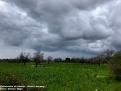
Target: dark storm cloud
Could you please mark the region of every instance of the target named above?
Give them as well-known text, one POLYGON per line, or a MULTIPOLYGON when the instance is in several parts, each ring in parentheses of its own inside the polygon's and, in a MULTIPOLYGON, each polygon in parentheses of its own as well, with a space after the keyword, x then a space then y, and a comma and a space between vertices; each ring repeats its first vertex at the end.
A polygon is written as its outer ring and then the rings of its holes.
MULTIPOLYGON (((63 19, 67 16, 67 18, 68 16, 69 18, 68 13, 71 13, 73 17, 73 14, 77 13, 81 10, 87 10, 88 13, 88 10, 95 8, 95 7, 104 3, 108 1, 111 1, 109 0, 65 0, 67 1, 63 0, 10 0, 12 1, 8 0, 6 0, 12 3, 17 5, 19 7, 23 9, 27 12, 29 16, 35 19, 40 22, 46 22, 48 24, 48 28, 50 32, 54 33, 58 33, 62 31, 64 26, 64 25, 67 26, 64 23, 65 23, 63 19)), ((79 24, 81 21, 80 22, 77 21, 79 24)))
POLYGON ((121 31, 120 33, 121 26, 120 28, 121 15, 119 12, 121 8, 120 6, 121 2, 120 0, 0 0, 0 41, 1 41, 6 45, 17 46, 22 47, 49 52, 54 52, 59 53, 60 51, 64 51, 64 53, 73 53, 71 54, 72 56, 75 52, 77 56, 79 53, 92 54, 97 53, 111 48, 116 49, 120 49, 121 42, 120 39, 121 31))
MULTIPOLYGON (((3 39, 6 44, 18 46, 22 44, 23 40, 27 37, 27 32, 22 29, 21 30, 20 21, 16 21, 18 20, 15 18, 20 18, 15 16, 17 16, 17 13, 16 13, 11 9, 13 8, 9 8, 9 9, 14 12, 13 13, 12 15, 10 11, 9 13, 9 10, 8 10, 3 6, 2 8, 1 6, 0 19, 0 38, 2 41, 3 39)), ((3 5, 5 4, 4 2, 3 5)))

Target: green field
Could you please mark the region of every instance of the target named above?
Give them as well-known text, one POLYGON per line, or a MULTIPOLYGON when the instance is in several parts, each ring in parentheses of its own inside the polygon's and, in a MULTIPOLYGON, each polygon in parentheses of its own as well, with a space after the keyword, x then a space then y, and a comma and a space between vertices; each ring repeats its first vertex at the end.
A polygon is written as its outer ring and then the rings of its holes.
POLYGON ((54 64, 45 64, 47 63, 38 66, 36 69, 34 66, 34 64, 30 63, 24 66, 23 64, 11 63, 0 63, 0 72, 6 72, 6 73, 10 72, 15 73, 19 75, 23 78, 27 80, 30 86, 31 85, 42 85, 46 86, 47 90, 48 91, 121 91, 121 82, 119 81, 114 80, 113 78, 109 78, 109 70, 107 65, 101 65, 101 66, 94 64, 70 64, 64 63, 66 64, 61 63, 57 64, 53 63, 54 64))

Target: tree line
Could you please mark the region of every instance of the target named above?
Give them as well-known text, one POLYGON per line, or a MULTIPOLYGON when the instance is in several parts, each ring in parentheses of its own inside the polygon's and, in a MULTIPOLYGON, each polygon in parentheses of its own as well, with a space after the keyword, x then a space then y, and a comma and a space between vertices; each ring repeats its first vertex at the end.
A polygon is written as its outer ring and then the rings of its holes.
POLYGON ((74 63, 89 64, 98 64, 100 66, 102 64, 106 64, 108 65, 110 69, 111 77, 115 77, 116 79, 121 80, 121 51, 105 50, 107 51, 105 51, 99 55, 95 56, 96 57, 86 58, 83 57, 79 58, 75 58, 77 57, 70 58, 68 57, 64 59, 60 58, 54 58, 50 56, 46 59, 44 59, 44 53, 43 53, 39 51, 35 52, 33 56, 29 55, 31 54, 29 53, 22 52, 17 58, 13 59, 0 59, 0 62, 16 63, 24 63, 22 64, 27 65, 25 64, 29 62, 33 62, 35 63, 35 67, 37 67, 37 66, 42 64, 43 63, 49 63, 47 64, 54 63, 74 63))
POLYGON ((110 50, 108 50, 106 51, 101 54, 94 57, 87 58, 83 57, 78 58, 76 57, 70 58, 68 57, 64 59, 60 57, 61 58, 53 58, 52 56, 48 56, 45 60, 44 57, 44 53, 43 53, 40 51, 35 52, 32 57, 30 54, 31 53, 26 53, 24 52, 20 53, 20 54, 17 58, 11 59, 0 59, 0 62, 16 63, 24 63, 22 64, 26 65, 26 63, 31 62, 35 62, 35 66, 37 67, 37 65, 45 62, 49 64, 50 63, 80 63, 93 64, 97 64, 101 65, 99 64, 104 64, 108 63, 108 57, 112 55, 114 51, 110 50))

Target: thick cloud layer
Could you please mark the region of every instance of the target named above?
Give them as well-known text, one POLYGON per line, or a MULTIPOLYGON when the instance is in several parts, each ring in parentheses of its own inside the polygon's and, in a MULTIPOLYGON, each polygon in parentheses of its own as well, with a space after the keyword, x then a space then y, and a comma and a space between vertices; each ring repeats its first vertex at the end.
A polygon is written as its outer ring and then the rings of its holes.
POLYGON ((107 49, 113 49, 117 50, 121 49, 121 42, 120 38, 121 34, 120 28, 121 30, 121 15, 120 11, 121 7, 121 1, 119 0, 0 0, 0 38, 1 50, 3 45, 8 47, 11 46, 24 49, 22 48, 37 50, 41 50, 50 55, 53 54, 53 55, 57 55, 64 56, 63 54, 67 55, 68 56, 86 56, 95 55, 107 49))

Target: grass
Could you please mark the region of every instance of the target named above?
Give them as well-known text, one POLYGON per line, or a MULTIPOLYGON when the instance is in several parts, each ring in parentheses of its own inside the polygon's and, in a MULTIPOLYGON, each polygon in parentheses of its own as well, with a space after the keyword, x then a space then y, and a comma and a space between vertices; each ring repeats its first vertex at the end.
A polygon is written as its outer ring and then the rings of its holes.
POLYGON ((23 64, 11 63, 0 63, 0 72, 4 72, 8 73, 10 72, 18 74, 20 76, 28 81, 29 85, 43 85, 47 87, 47 91, 120 91, 121 87, 121 82, 113 79, 108 78, 109 74, 108 66, 105 64, 100 66, 95 64, 70 64, 65 63, 64 65, 63 63, 57 64, 46 64, 40 65, 36 68, 35 68, 33 63, 30 63, 24 66, 23 64))

